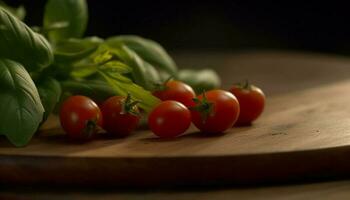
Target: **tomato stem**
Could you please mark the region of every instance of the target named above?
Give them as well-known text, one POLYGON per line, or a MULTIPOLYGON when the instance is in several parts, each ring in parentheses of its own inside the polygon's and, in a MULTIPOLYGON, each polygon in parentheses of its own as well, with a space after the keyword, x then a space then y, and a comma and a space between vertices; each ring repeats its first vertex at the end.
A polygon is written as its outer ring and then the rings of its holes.
POLYGON ((243 87, 244 89, 248 89, 250 85, 248 79, 245 79, 245 81, 243 87))
POLYGON ((83 130, 83 137, 84 135, 83 139, 87 139, 91 138, 96 131, 97 129, 97 119, 93 120, 89 120, 87 121, 84 129, 83 130))
POLYGON ((250 90, 253 88, 251 88, 252 86, 247 78, 246 80, 245 78, 244 82, 241 82, 234 84, 236 87, 244 90, 250 90))
POLYGON ((201 115, 201 117, 204 123, 211 114, 213 109, 213 106, 214 104, 208 101, 206 95, 204 91, 202 95, 204 97, 201 100, 197 98, 193 98, 193 102, 194 101, 196 105, 192 107, 190 107, 190 110, 194 110, 199 112, 201 115))
POLYGON ((168 82, 174 78, 171 74, 165 81, 159 83, 158 81, 158 83, 154 83, 154 87, 153 91, 162 91, 167 90, 168 87, 166 86, 168 82))
POLYGON ((125 99, 123 103, 121 114, 129 114, 127 113, 137 116, 141 115, 140 114, 137 109, 136 105, 140 103, 142 101, 136 100, 132 100, 130 93, 128 93, 126 98, 125 99))

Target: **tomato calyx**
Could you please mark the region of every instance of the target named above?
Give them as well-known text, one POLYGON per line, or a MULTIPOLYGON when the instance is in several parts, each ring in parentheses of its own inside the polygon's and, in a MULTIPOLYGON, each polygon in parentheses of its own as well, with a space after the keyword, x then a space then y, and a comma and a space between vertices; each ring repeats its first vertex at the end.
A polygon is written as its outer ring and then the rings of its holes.
POLYGON ((158 83, 154 83, 154 89, 153 91, 155 92, 164 91, 168 89, 167 83, 174 78, 172 77, 174 76, 170 76, 164 81, 159 83, 158 81, 158 83))
POLYGON ((121 114, 131 114, 137 116, 141 115, 140 114, 138 110, 137 109, 136 105, 140 103, 141 101, 136 100, 132 100, 131 95, 128 93, 127 97, 125 99, 122 103, 122 109, 120 113, 121 114))
POLYGON ((208 101, 206 96, 204 91, 202 99, 197 98, 193 98, 194 103, 195 101, 195 106, 191 107, 190 106, 190 110, 196 111, 199 112, 204 123, 206 121, 209 116, 213 113, 213 108, 214 104, 213 103, 208 101))
POLYGON ((89 120, 87 121, 84 129, 83 130, 83 139, 88 139, 92 137, 96 132, 98 127, 97 123, 97 119, 93 119, 95 120, 89 120))
POLYGON ((252 90, 252 85, 247 78, 244 82, 241 82, 234 84, 234 86, 240 89, 250 91, 252 90))

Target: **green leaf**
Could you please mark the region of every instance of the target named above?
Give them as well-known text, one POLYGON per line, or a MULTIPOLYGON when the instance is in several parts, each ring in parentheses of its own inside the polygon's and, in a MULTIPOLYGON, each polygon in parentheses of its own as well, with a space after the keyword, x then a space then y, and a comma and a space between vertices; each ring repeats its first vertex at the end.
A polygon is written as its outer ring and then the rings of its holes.
POLYGON ((204 89, 205 91, 213 89, 218 88, 220 87, 221 83, 220 79, 218 75, 214 70, 210 69, 195 70, 191 69, 184 69, 179 71, 178 75, 178 79, 190 85, 196 92, 197 93, 202 93, 204 89))
POLYGON ((50 45, 45 38, 41 35, 32 31, 28 26, 18 19, 11 14, 0 7, 0 57, 6 58, 17 61, 21 63, 25 66, 28 71, 38 71, 43 68, 49 65, 53 60, 53 55, 52 50, 50 45))
POLYGON ((24 7, 22 6, 16 7, 18 8, 8 6, 5 2, 1 1, 0 2, 0 7, 4 8, 6 10, 15 16, 20 20, 23 20, 24 19, 26 15, 26 11, 24 7))
POLYGON ((154 41, 137 36, 131 35, 124 35, 112 37, 106 40, 106 44, 114 48, 117 48, 123 45, 123 44, 138 54, 141 58, 160 70, 166 71, 168 73, 173 76, 176 76, 177 71, 177 67, 173 59, 169 55, 166 51, 161 45, 154 41))
POLYGON ((155 71, 150 64, 146 62, 135 52, 126 46, 122 45, 120 49, 117 49, 117 53, 126 64, 127 65, 132 69, 132 76, 135 83, 139 85, 148 90, 152 90, 157 80, 153 80, 156 75, 154 75, 155 71))
POLYGON ((92 75, 97 73, 98 70, 97 69, 96 65, 84 65, 76 67, 70 72, 70 76, 71 76, 76 79, 81 79, 92 75))
POLYGON ((37 89, 28 73, 20 63, 6 59, 0 59, 0 102, 0 111, 2 114, 0 117, 0 134, 5 135, 11 143, 17 146, 24 146, 29 142, 42 120, 44 111, 37 89))
POLYGON ((43 29, 43 31, 48 32, 54 30, 66 28, 70 25, 69 24, 67 21, 63 21, 61 22, 56 22, 51 24, 43 29))
POLYGON ((157 84, 162 82, 162 80, 160 74, 155 68, 155 67, 150 64, 146 62, 144 63, 146 70, 146 75, 150 81, 152 85, 148 89, 152 91, 155 89, 156 85, 157 84))
POLYGON ((55 23, 60 22, 66 22, 69 24, 68 27, 60 29, 50 31, 48 34, 49 39, 55 43, 61 40, 69 38, 78 38, 82 37, 86 29, 87 24, 88 20, 88 13, 87 4, 85 0, 49 0, 46 5, 44 15, 44 29, 45 29, 55 23))
POLYGON ((110 61, 106 63, 100 66, 99 65, 99 69, 104 71, 107 72, 112 73, 127 74, 132 72, 132 69, 127 65, 119 61, 110 61))
POLYGON ((116 95, 116 91, 109 85, 107 83, 103 81, 92 80, 76 81, 70 80, 68 81, 62 81, 61 84, 64 91, 69 93, 72 95, 82 95, 87 96, 94 99, 97 102, 101 102, 112 96, 116 95))
POLYGON ((118 73, 115 73, 111 74, 100 71, 99 71, 102 76, 110 85, 115 91, 118 95, 125 96, 126 96, 130 94, 133 100, 136 101, 140 101, 140 103, 138 104, 141 108, 147 112, 150 112, 160 101, 159 99, 154 96, 148 91, 144 89, 140 86, 132 82, 131 80, 124 76, 118 73))
POLYGON ((43 118, 43 122, 46 121, 47 117, 51 114, 55 107, 58 102, 59 102, 61 94, 61 87, 58 81, 53 78, 49 77, 45 77, 44 79, 40 80, 36 83, 40 98, 45 111, 44 114, 43 118))
POLYGON ((67 40, 64 40, 60 42, 55 46, 54 50, 55 62, 64 63, 62 62, 67 63, 76 62, 85 58, 89 56, 97 50, 99 46, 103 41, 102 39, 95 37, 87 37, 89 38, 79 39, 71 38, 67 40))
POLYGON ((74 78, 84 78, 90 76, 94 74, 99 70, 106 71, 104 72, 117 73, 124 74, 131 73, 132 69, 124 63, 120 61, 116 58, 114 56, 110 51, 106 50, 107 51, 100 51, 100 53, 93 56, 92 55, 90 59, 86 59, 81 62, 77 63, 73 66, 73 70, 71 72, 71 76, 74 78))

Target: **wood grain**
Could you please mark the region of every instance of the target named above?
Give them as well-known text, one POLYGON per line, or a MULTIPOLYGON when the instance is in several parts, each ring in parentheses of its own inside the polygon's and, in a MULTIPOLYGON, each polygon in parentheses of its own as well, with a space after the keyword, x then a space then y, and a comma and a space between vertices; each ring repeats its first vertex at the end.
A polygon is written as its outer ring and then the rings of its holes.
MULTIPOLYGON (((223 135, 212 137, 203 136, 192 127, 185 135, 173 140, 158 139, 146 130, 137 132, 129 138, 121 139, 110 138, 101 133, 95 141, 84 144, 73 144, 66 141, 61 128, 52 129, 57 123, 54 118, 33 140, 26 148, 13 148, 4 140, 0 140, 0 181, 4 183, 51 183, 62 184, 66 183, 88 185, 108 184, 125 186, 186 185, 227 183, 244 184, 317 179, 331 177, 348 177, 350 173, 350 108, 350 92, 350 60, 345 58, 306 54, 267 52, 269 53, 250 53, 234 55, 209 55, 200 57, 211 60, 211 64, 221 66, 218 69, 224 80, 224 88, 242 76, 250 77, 267 91, 268 97, 267 106, 263 115, 253 126, 234 128, 223 135)), ((188 63, 196 62, 196 57, 188 56, 188 63)), ((207 61, 197 61, 198 65, 207 61)))
POLYGON ((73 200, 77 199, 82 200, 110 200, 114 199, 127 200, 160 200, 164 199, 171 200, 185 200, 189 199, 194 200, 210 200, 214 199, 219 200, 229 200, 233 199, 248 200, 263 200, 267 199, 272 200, 308 200, 312 199, 325 200, 333 199, 340 200, 344 199, 345 200, 349 199, 350 191, 350 181, 335 181, 337 182, 314 183, 310 184, 273 186, 241 188, 228 187, 220 188, 210 188, 206 187, 186 189, 171 189, 161 190, 154 188, 151 190, 129 190, 107 189, 99 189, 101 190, 58 188, 60 189, 44 188, 33 188, 33 187, 18 189, 5 188, 0 194, 0 199, 22 200, 26 199, 45 200, 59 200, 63 199, 68 200, 73 200))

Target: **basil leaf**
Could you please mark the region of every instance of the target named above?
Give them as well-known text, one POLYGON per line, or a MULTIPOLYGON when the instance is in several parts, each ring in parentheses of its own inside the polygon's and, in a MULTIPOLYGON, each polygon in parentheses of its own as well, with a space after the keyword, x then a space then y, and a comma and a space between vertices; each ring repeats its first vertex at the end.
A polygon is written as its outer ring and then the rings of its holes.
POLYGON ((40 80, 36 83, 42 104, 45 110, 43 118, 43 122, 46 121, 47 117, 51 114, 55 107, 58 102, 59 102, 61 94, 61 87, 58 81, 53 78, 49 77, 45 77, 44 79, 40 80))
POLYGON ((68 22, 68 27, 60 29, 50 31, 48 34, 49 39, 55 43, 61 40, 69 38, 78 38, 82 36, 85 32, 88 20, 88 13, 87 4, 85 0, 49 0, 45 6, 44 19, 44 28, 49 27, 53 24, 59 22, 68 22))
POLYGON ((113 53, 112 55, 110 51, 103 51, 105 52, 100 52, 96 55, 89 59, 86 59, 81 62, 75 64, 72 68, 72 70, 70 74, 73 78, 79 79, 94 75, 95 74, 100 70, 107 72, 113 73, 128 74, 132 72, 132 69, 124 63, 113 57, 113 53))
POLYGON ((146 72, 146 76, 150 81, 152 85, 150 86, 149 90, 152 91, 155 89, 156 85, 163 82, 161 78, 160 74, 155 68, 155 67, 150 64, 146 62, 143 64, 145 64, 146 72))
POLYGON ((18 8, 8 6, 5 2, 1 1, 0 2, 0 7, 2 7, 9 12, 15 16, 20 20, 23 20, 24 19, 26 15, 26 11, 24 7, 22 6, 16 7, 18 8))
POLYGON ((138 56, 138 54, 124 45, 120 46, 116 48, 112 48, 107 46, 101 45, 98 54, 94 55, 93 60, 99 66, 96 68, 90 67, 76 67, 72 75, 77 78, 95 73, 97 68, 109 74, 117 73, 122 74, 126 74, 131 72, 131 76, 133 81, 137 84, 148 90, 154 89, 155 85, 160 82, 160 77, 158 72, 152 65, 148 63, 138 56))
POLYGON ((204 89, 206 91, 220 87, 221 83, 220 79, 218 75, 214 70, 210 69, 195 70, 191 69, 184 69, 179 71, 178 75, 178 79, 190 85, 196 92, 197 93, 202 93, 204 89))
POLYGON ((99 69, 107 72, 114 73, 124 74, 128 74, 132 72, 132 69, 130 67, 123 63, 119 61, 110 61, 106 63, 99 66, 99 69))
POLYGON ((102 39, 95 37, 88 37, 90 38, 78 39, 73 38, 66 40, 62 41, 56 45, 54 50, 55 62, 67 62, 69 63, 78 61, 87 57, 93 53, 97 50, 99 46, 103 41, 102 39))
POLYGON ((70 73, 70 77, 71 76, 76 79, 80 79, 88 77, 93 75, 97 73, 98 70, 96 65, 92 64, 94 65, 86 65, 75 67, 74 68, 70 73))
POLYGON ((151 65, 146 62, 135 52, 126 46, 123 45, 119 50, 119 55, 124 62, 131 68, 132 68, 132 76, 135 83, 143 87, 148 90, 152 90, 154 87, 155 81, 152 73, 156 73, 153 71, 155 70, 149 69, 151 65))
POLYGON ((155 67, 159 68, 161 70, 165 71, 171 75, 176 76, 177 71, 177 67, 173 59, 169 55, 166 51, 161 45, 154 41, 137 36, 131 35, 124 35, 122 36, 118 36, 112 37, 106 40, 106 44, 112 47, 118 47, 123 44, 135 52, 143 59, 155 67))
POLYGON ((0 111, 2 115, 0 117, 0 134, 5 135, 11 143, 17 146, 23 146, 27 144, 37 129, 43 117, 44 109, 41 103, 39 95, 34 83, 26 70, 20 63, 6 59, 0 59, 0 102, 0 111))
POLYGON ((17 61, 21 63, 25 66, 28 71, 38 71, 43 68, 49 65, 53 60, 53 55, 52 50, 50 45, 45 38, 41 35, 32 31, 29 27, 22 22, 11 14, 0 7, 0 56, 6 58, 17 61))
POLYGON ((60 29, 65 28, 69 26, 69 23, 65 21, 61 21, 63 22, 57 22, 53 23, 46 27, 41 30, 42 32, 46 33, 50 31, 60 29))
POLYGON ((122 96, 126 96, 130 94, 133 100, 137 100, 141 102, 138 104, 141 108, 147 112, 150 112, 160 101, 160 100, 151 94, 151 93, 140 86, 132 82, 131 80, 124 76, 118 73, 108 73, 101 71, 99 71, 100 74, 106 81, 114 90, 117 94, 122 96))
POLYGON ((101 81, 93 80, 75 81, 72 80, 68 81, 62 81, 61 84, 64 91, 69 93, 72 95, 82 95, 87 96, 92 98, 97 102, 101 102, 112 96, 116 95, 116 93, 114 89, 109 85, 105 82, 101 81))

